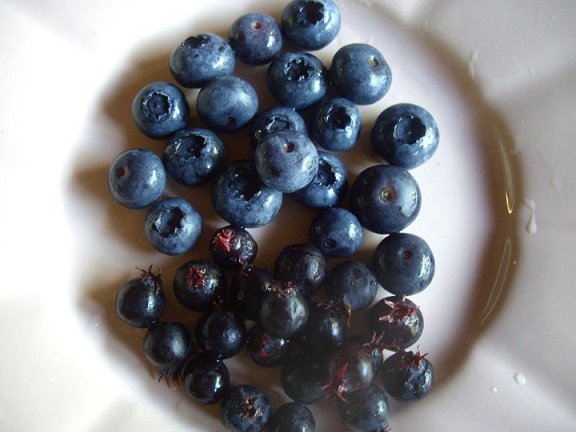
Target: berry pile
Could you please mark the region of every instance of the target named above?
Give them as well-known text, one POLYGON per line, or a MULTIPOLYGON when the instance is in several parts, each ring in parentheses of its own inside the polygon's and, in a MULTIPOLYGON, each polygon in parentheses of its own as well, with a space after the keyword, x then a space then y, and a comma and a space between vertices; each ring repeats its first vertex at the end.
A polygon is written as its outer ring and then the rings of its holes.
POLYGON ((200 314, 195 329, 163 319, 167 303, 161 278, 150 267, 121 287, 116 296, 116 315, 128 325, 144 329, 143 355, 162 377, 181 384, 192 400, 202 404, 220 403, 221 423, 230 431, 314 431, 316 421, 307 405, 326 398, 334 398, 338 416, 351 430, 373 432, 388 431, 388 396, 403 401, 424 397, 432 387, 433 369, 427 356, 409 350, 423 333, 424 319, 420 308, 408 297, 423 291, 434 277, 434 254, 422 238, 402 231, 420 214, 421 189, 409 170, 427 161, 437 149, 439 134, 434 118, 422 107, 407 103, 393 105, 382 111, 371 127, 372 148, 384 161, 361 172, 349 187, 347 168, 337 153, 352 150, 359 140, 362 118, 358 105, 374 104, 388 92, 392 81, 391 69, 380 51, 369 44, 353 43, 342 46, 333 57, 329 68, 308 51, 321 49, 334 40, 340 28, 341 14, 333 0, 292 0, 283 10, 280 22, 263 13, 247 13, 231 24, 227 40, 211 32, 188 37, 171 52, 169 70, 177 84, 156 81, 141 89, 132 101, 133 121, 145 136, 166 142, 162 155, 137 147, 116 156, 109 169, 110 194, 119 204, 132 209, 148 209, 143 231, 151 246, 165 255, 182 256, 199 242, 203 216, 184 198, 163 196, 169 180, 190 187, 210 183, 213 208, 226 223, 212 234, 207 248, 211 259, 189 259, 177 269, 172 285, 175 298, 183 307, 200 314), (310 225, 308 243, 286 245, 270 270, 254 264, 259 247, 249 231, 273 222, 286 196, 317 212, 310 225), (248 384, 233 384, 225 361, 244 350, 259 367, 280 368, 280 385, 291 401, 274 409, 266 393, 248 384), (267 65, 267 86, 279 105, 260 111, 258 94, 248 81, 234 75, 236 60, 249 65, 267 65), (228 161, 221 133, 248 129, 254 157, 228 161), (367 264, 354 257, 361 245, 364 229, 384 236, 367 264), (198 118, 207 128, 189 128, 191 112, 184 89, 199 88, 195 102, 198 118), (351 318, 360 310, 367 310, 364 334, 353 333, 351 318), (391 295, 376 302, 379 286, 391 295))

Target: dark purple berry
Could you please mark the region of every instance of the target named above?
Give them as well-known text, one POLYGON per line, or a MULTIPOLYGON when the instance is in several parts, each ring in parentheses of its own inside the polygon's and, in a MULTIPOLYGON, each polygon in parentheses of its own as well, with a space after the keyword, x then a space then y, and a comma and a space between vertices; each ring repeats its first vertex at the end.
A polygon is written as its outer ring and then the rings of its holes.
POLYGON ((257 323, 249 330, 246 342, 246 351, 251 359, 260 366, 267 367, 274 367, 281 366, 286 359, 289 353, 289 349, 290 345, 288 340, 284 338, 274 336, 265 330, 261 325, 257 323))
POLYGON ((176 377, 182 366, 192 351, 192 339, 189 330, 182 324, 174 322, 157 321, 149 327, 144 337, 143 346, 145 357, 150 363, 162 376, 169 377, 176 377))
POLYGON ((182 374, 182 383, 187 394, 196 402, 204 404, 212 404, 218 402, 223 398, 229 387, 230 377, 228 369, 222 360, 218 359, 214 356, 205 353, 201 353, 188 362, 182 374))
POLYGON ((410 351, 399 351, 385 360, 382 369, 382 379, 383 385, 388 394, 398 400, 405 401, 420 399, 429 393, 432 387, 434 371, 431 363, 426 357, 427 354, 414 353, 410 351))
POLYGON ((266 294, 262 302, 260 313, 260 322, 265 330, 278 337, 289 338, 297 334, 307 324, 309 313, 307 301, 291 283, 278 283, 274 289, 266 294))
POLYGON ((224 292, 223 274, 221 268, 215 263, 211 261, 198 259, 200 260, 192 260, 187 262, 177 269, 174 280, 173 287, 176 298, 183 305, 189 309, 202 312, 207 310, 219 301, 224 292))
POLYGON ((203 313, 196 326, 196 339, 198 344, 203 351, 211 353, 219 358, 224 359, 232 357, 242 350, 245 343, 247 332, 244 320, 232 311, 227 311, 217 309, 203 313))
POLYGON ((255 432, 262 431, 270 419, 272 412, 272 406, 270 400, 263 392, 252 386, 248 385, 238 385, 231 388, 224 398, 221 405, 220 412, 221 422, 227 430, 235 432, 255 432))
POLYGON ((217 230, 213 235, 210 241, 210 252, 213 259, 225 268, 243 268, 251 264, 254 260, 258 251, 258 247, 256 242, 250 233, 243 228, 233 225, 228 225, 217 230))

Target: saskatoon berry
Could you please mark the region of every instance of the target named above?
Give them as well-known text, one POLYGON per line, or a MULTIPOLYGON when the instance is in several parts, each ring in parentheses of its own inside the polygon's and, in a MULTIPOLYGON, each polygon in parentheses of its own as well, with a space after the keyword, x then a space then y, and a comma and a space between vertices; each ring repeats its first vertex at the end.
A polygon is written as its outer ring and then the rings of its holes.
POLYGON ((347 326, 347 321, 348 315, 340 305, 318 302, 314 302, 309 305, 309 318, 307 323, 295 339, 304 351, 314 354, 320 354, 333 351, 335 347, 341 343, 344 339, 347 326))
POLYGON ((187 363, 182 375, 182 382, 185 390, 192 400, 204 404, 212 404, 218 402, 223 398, 229 387, 230 377, 228 369, 223 361, 209 354, 201 353, 193 358, 187 363))
POLYGON ((359 432, 384 432, 389 431, 388 408, 388 401, 385 392, 374 383, 368 386, 346 394, 345 399, 337 399, 337 412, 339 417, 352 431, 359 432))
POLYGON ((235 270, 229 275, 230 279, 226 299, 229 304, 237 312, 246 319, 253 321, 259 321, 262 307, 262 303, 266 294, 274 289, 276 282, 272 273, 265 269, 255 266, 251 266, 248 268, 235 270))
POLYGON ((289 341, 284 338, 274 336, 265 330, 261 325, 257 323, 249 330, 246 342, 246 351, 251 359, 260 366, 267 367, 276 367, 282 365, 288 356, 289 351, 289 341))
POLYGON ((304 404, 310 404, 326 398, 330 395, 326 390, 326 386, 329 381, 326 359, 314 356, 304 353, 298 353, 286 360, 281 371, 281 385, 286 395, 294 401, 304 404))
POLYGON ((176 376, 184 363, 192 351, 192 344, 190 332, 184 325, 174 322, 157 321, 149 327, 144 337, 143 345, 145 357, 156 369, 163 376, 176 376))
POLYGON ((197 311, 206 311, 214 305, 224 293, 223 272, 215 262, 200 259, 188 261, 178 268, 176 272, 173 284, 173 290, 178 301, 187 308, 197 311))
POLYGON ((312 412, 303 404, 295 402, 288 402, 278 407, 273 413, 267 428, 268 431, 273 432, 314 432, 316 423, 312 412))
POLYGON ((257 243, 249 232, 239 226, 229 225, 219 229, 215 232, 210 240, 209 248, 212 258, 224 268, 243 268, 249 266, 254 260, 258 251, 257 243))
POLYGON ((388 349, 396 351, 407 348, 415 343, 420 337, 423 331, 424 323, 423 316, 418 306, 405 297, 391 296, 383 299, 376 303, 370 310, 368 319, 370 327, 377 335, 380 335, 380 343, 388 349))
POLYGON ((348 307, 352 311, 363 309, 369 306, 374 300, 377 294, 378 288, 378 284, 370 268, 360 261, 354 260, 347 260, 339 264, 330 271, 326 276, 323 282, 322 286, 330 301, 337 303, 342 303, 348 307))
POLYGON ((328 391, 340 398, 346 398, 345 394, 352 391, 368 386, 372 381, 374 377, 374 370, 371 356, 364 348, 361 343, 353 340, 348 340, 337 347, 336 351, 329 361, 329 368, 328 370, 330 379, 329 383, 326 387, 328 391))
POLYGON ((235 432, 255 432, 262 431, 270 419, 272 412, 272 406, 270 400, 263 392, 252 386, 248 385, 238 385, 230 388, 228 392, 221 403, 220 414, 221 422, 227 430, 235 432))
POLYGON ((147 270, 142 270, 141 276, 130 280, 123 285, 118 291, 115 301, 115 307, 116 315, 124 322, 134 327, 143 328, 150 326, 153 322, 158 321, 164 309, 165 303, 165 298, 162 285, 161 275, 152 273, 151 267, 147 270))
POLYGON ((434 371, 433 367, 429 360, 423 355, 418 352, 414 353, 410 351, 398 351, 385 360, 382 369, 382 379, 383 385, 388 394, 398 400, 405 401, 420 399, 429 393, 432 387, 434 371))
POLYGON ((240 352, 244 345, 246 339, 247 331, 244 320, 235 313, 231 311, 224 311, 219 309, 215 309, 204 313, 197 322, 195 334, 197 343, 202 350, 222 359, 230 358, 240 352))
POLYGON ((260 313, 260 322, 265 330, 278 337, 289 338, 297 334, 307 324, 309 313, 309 308, 306 300, 291 283, 278 283, 273 290, 265 294, 262 303, 260 313))
POLYGON ((319 288, 326 273, 326 264, 325 257, 318 248, 311 244, 304 243, 286 246, 279 254, 274 263, 274 274, 277 279, 287 282, 293 282, 303 296, 308 298, 319 288))

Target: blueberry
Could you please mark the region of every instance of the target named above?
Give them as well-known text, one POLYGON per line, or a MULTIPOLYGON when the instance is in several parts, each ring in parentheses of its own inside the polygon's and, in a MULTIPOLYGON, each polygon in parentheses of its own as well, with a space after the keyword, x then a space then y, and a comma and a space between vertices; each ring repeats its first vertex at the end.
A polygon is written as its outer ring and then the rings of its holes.
POLYGON ((240 352, 244 345, 247 334, 247 330, 243 319, 234 312, 223 310, 217 308, 203 313, 196 325, 195 333, 197 343, 202 350, 222 359, 230 358, 240 352))
POLYGON ((259 104, 258 97, 256 92, 250 83, 236 76, 225 76, 213 80, 207 83, 199 92, 196 101, 196 107, 200 120, 211 128, 218 131, 229 132, 239 130, 250 122, 257 112, 259 104))
POLYGON ((403 351, 399 351, 387 358, 384 363, 382 369, 382 381, 384 388, 390 396, 401 401, 407 401, 420 399, 427 395, 432 389, 434 374, 434 369, 431 362, 426 358, 426 354, 423 355, 419 352, 403 351))
POLYGON ((265 294, 262 303, 260 311, 260 322, 263 328, 271 334, 277 337, 290 338, 298 333, 305 326, 309 316, 309 309, 306 299, 300 294, 296 288, 289 283, 284 284, 279 284, 271 291, 265 294))
POLYGON ((373 253, 372 262, 375 276, 384 289, 399 296, 416 294, 428 287, 435 273, 435 260, 431 249, 424 239, 413 234, 405 233, 393 233, 383 239, 377 246, 373 253))
POLYGON ((351 392, 347 393, 345 398, 341 399, 337 399, 337 412, 340 419, 354 432, 382 432, 389 431, 389 406, 385 391, 374 383, 364 388, 351 392))
POLYGON ((356 216, 352 213, 344 208, 332 207, 320 211, 312 221, 310 228, 310 238, 312 243, 321 250, 323 254, 331 256, 350 256, 359 250, 363 236, 363 230, 361 225, 356 216))
POLYGON ((274 266, 274 274, 277 279, 288 282, 292 282, 297 286, 300 293, 305 297, 309 297, 319 288, 326 273, 326 261, 321 251, 314 245, 307 243, 289 245, 282 249, 275 261, 274 266))
POLYGON ((220 412, 221 422, 227 430, 235 432, 258 432, 263 430, 271 417, 272 411, 272 406, 268 397, 263 392, 252 386, 248 385, 238 385, 230 388, 223 400, 221 405, 220 412))
POLYGON ((275 106, 257 114, 252 123, 251 130, 251 143, 254 148, 270 134, 282 130, 290 130, 307 133, 306 123, 300 114, 292 108, 281 106, 275 106))
POLYGON ((347 340, 338 346, 329 361, 329 374, 330 380, 328 388, 330 393, 334 394, 340 398, 346 398, 346 394, 367 386, 371 384, 374 377, 374 370, 371 356, 363 347, 361 343, 353 340, 347 340))
POLYGON ((288 340, 284 338, 274 336, 264 329, 260 324, 257 323, 249 330, 246 342, 246 351, 250 358, 258 365, 264 367, 277 367, 282 365, 288 356, 290 344, 288 340))
POLYGON ((268 432, 314 432, 316 424, 312 412, 303 404, 295 402, 287 402, 280 406, 274 411, 267 427, 268 432))
POLYGON ((182 375, 182 383, 185 390, 188 395, 193 401, 204 404, 213 404, 221 401, 228 390, 230 383, 230 375, 227 367, 223 361, 207 353, 202 353, 192 358, 186 365, 182 375))
POLYGON ((378 291, 378 284, 375 277, 370 268, 360 261, 354 260, 347 260, 336 265, 326 276, 323 282, 322 287, 325 291, 330 301, 337 303, 341 302, 353 311, 363 309, 369 306, 374 300, 378 291))
POLYGON ((154 82, 146 86, 139 91, 133 100, 132 105, 132 116, 135 123, 139 130, 148 137, 156 139, 165 138, 177 131, 185 128, 190 114, 190 109, 184 93, 177 87, 171 83, 163 82, 154 82))
POLYGON ((372 45, 361 43, 352 43, 340 48, 333 57, 330 69, 331 80, 342 96, 357 104, 364 105, 371 104, 381 99, 388 91, 391 85, 392 77, 391 69, 380 51, 372 45))
POLYGON ((329 44, 337 35, 340 29, 341 20, 339 8, 333 0, 293 0, 284 8, 281 18, 281 28, 286 39, 293 44, 301 48, 308 50, 317 50, 322 48, 329 44))
POLYGON ((283 105, 297 109, 302 109, 310 106, 319 101, 326 95, 328 88, 328 71, 319 59, 310 53, 296 52, 286 52, 278 58, 272 61, 269 66, 267 72, 267 83, 270 90, 274 97, 283 105))
POLYGON ((150 268, 147 270, 142 270, 141 275, 128 281, 118 290, 115 301, 115 307, 116 315, 124 322, 134 327, 143 328, 148 327, 154 322, 159 320, 164 309, 165 303, 165 298, 160 274, 154 274, 150 268))
POLYGON ((423 331, 424 323, 423 316, 418 306, 405 297, 391 296, 383 299, 376 303, 370 310, 368 319, 370 327, 377 335, 380 335, 380 344, 390 350, 398 351, 406 348, 414 344, 420 337, 423 331))
POLYGON ((277 56, 282 47, 282 35, 280 27, 274 18, 264 13, 248 13, 237 18, 232 24, 228 33, 229 43, 232 47, 238 59, 247 64, 256 65, 260 65, 268 63, 277 56))
POLYGON ((305 326, 299 333, 295 339, 300 346, 307 352, 316 355, 332 351, 341 343, 344 341, 347 325, 348 315, 340 305, 325 303, 316 301, 309 304, 309 319, 305 326))
POLYGON ((286 193, 293 192, 309 184, 317 173, 319 158, 316 148, 310 139, 304 133, 293 131, 280 131, 266 137, 256 148, 255 157, 255 165, 261 179, 267 186, 286 193))
POLYGON ((277 215, 281 207, 283 199, 283 193, 265 185, 261 180, 253 160, 238 160, 230 163, 212 185, 211 197, 214 208, 219 215, 229 223, 245 228, 255 228, 265 225, 273 220, 277 215))
POLYGON ((120 153, 113 161, 109 169, 109 174, 108 178, 109 188, 114 199, 123 206, 130 208, 144 208, 151 204, 161 197, 166 185, 166 175, 164 167, 160 158, 153 152, 149 150, 140 148, 133 148, 120 153))
POLYGON ((175 275, 173 283, 173 288, 176 299, 184 306, 189 309, 196 311, 205 311, 211 308, 224 294, 224 276, 220 266, 211 261, 200 259, 195 259, 186 262, 177 269, 175 275))
POLYGON ((202 223, 200 214, 197 211, 189 202, 181 198, 167 198, 157 202, 151 206, 145 220, 144 227, 145 234, 149 242, 155 249, 167 255, 179 255, 191 249, 197 242, 200 236, 202 223))
POLYGON ((327 99, 317 106, 311 116, 309 124, 310 137, 316 144, 330 151, 343 151, 351 149, 356 143, 359 137, 362 125, 362 120, 360 112, 357 106, 347 99, 338 97, 327 99))
POLYGON ((186 327, 180 323, 175 322, 157 321, 149 327, 144 337, 143 346, 145 356, 149 363, 163 376, 170 377, 175 377, 192 351, 192 343, 190 333, 186 327))
POLYGON ((325 389, 329 381, 326 359, 306 353, 297 353, 285 362, 281 370, 281 385, 286 395, 291 399, 296 402, 304 404, 311 404, 327 398, 329 395, 325 389))
POLYGON ((350 191, 350 208, 365 229, 381 234, 387 234, 401 231, 414 221, 420 211, 421 201, 420 189, 414 177, 405 169, 391 165, 374 165, 361 172, 356 179, 350 191))
POLYGON ((297 202, 307 207, 315 209, 319 209, 336 206, 340 204, 348 188, 348 174, 345 166, 341 159, 331 153, 323 151, 318 151, 319 161, 318 169, 315 176, 309 184, 293 193, 292 196, 297 202))
POLYGON ((235 66, 235 60, 234 53, 230 45, 221 37, 212 33, 203 33, 189 37, 176 46, 171 54, 169 61, 169 69, 173 77, 181 86, 192 88, 198 88, 203 86, 208 82, 219 77, 231 75, 235 66))
POLYGON ((435 120, 430 113, 423 108, 413 104, 403 103, 391 106, 384 110, 377 118, 373 126, 371 140, 374 151, 391 164, 410 169, 418 166, 430 159, 437 149, 439 142, 439 131, 435 120))
POLYGON ((210 253, 213 259, 225 268, 231 268, 244 269, 250 265, 256 257, 258 250, 258 246, 255 240, 250 233, 243 228, 232 225, 228 225, 217 230, 211 237, 209 247, 210 253))
POLYGON ((212 132, 206 129, 194 128, 188 128, 177 132, 169 138, 163 152, 162 159, 166 172, 179 183, 188 186, 196 186, 204 183, 216 175, 223 165, 225 157, 225 148, 223 142, 212 132))

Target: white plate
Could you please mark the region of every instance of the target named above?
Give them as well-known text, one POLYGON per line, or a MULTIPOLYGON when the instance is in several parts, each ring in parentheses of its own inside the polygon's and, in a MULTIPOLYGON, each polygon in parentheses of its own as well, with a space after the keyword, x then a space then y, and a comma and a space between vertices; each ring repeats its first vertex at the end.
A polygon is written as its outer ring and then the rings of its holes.
MULTIPOLYGON (((372 107, 364 107, 366 144, 370 122, 385 107, 400 100, 421 104, 435 115, 441 131, 441 145, 433 160, 413 171, 423 192, 423 208, 416 222, 406 230, 423 236, 431 245, 437 258, 437 274, 430 288, 414 298, 423 310, 427 325, 419 346, 436 365, 437 380, 434 392, 418 403, 391 405, 391 423, 394 430, 461 431, 576 431, 576 376, 573 372, 575 315, 573 245, 576 240, 573 157, 576 132, 576 7, 573 1, 527 2, 520 0, 478 2, 469 0, 340 1, 344 24, 336 41, 317 55, 327 62, 338 47, 351 42, 370 42, 382 50, 394 71, 391 93, 372 107)), ((168 289, 176 267, 192 256, 206 255, 205 245, 211 229, 224 224, 210 213, 205 190, 191 192, 172 185, 169 193, 187 196, 207 215, 202 243, 188 256, 170 259, 152 251, 141 234, 143 212, 126 210, 111 201, 105 175, 110 161, 122 149, 139 145, 160 151, 159 143, 140 137, 131 122, 129 104, 136 91, 150 80, 170 79, 165 62, 173 46, 187 36, 209 30, 225 34, 227 26, 241 13, 260 10, 279 16, 284 1, 183 1, 69 2, 12 0, 0 3, 0 219, 3 278, 0 293, 0 431, 161 431, 220 430, 217 407, 196 406, 180 389, 159 383, 141 355, 142 331, 128 328, 113 316, 115 290, 139 268, 153 263, 162 269, 168 289)), ((274 226, 254 231, 261 245, 260 265, 270 265, 283 244, 305 240, 310 212, 303 212, 299 224, 293 224, 294 203, 288 203, 274 226)), ((277 371, 256 368, 242 355, 229 363, 235 383, 248 382, 265 388, 277 405, 283 398, 277 386, 277 371)), ((330 401, 313 407, 319 430, 346 430, 335 418, 330 401)), ((351 174, 378 161, 367 146, 349 158, 351 174)), ((185 313, 170 296, 172 316, 192 324, 197 317, 185 313)), ((367 258, 379 237, 367 235, 361 256, 367 258)), ((231 149, 245 134, 224 137, 231 149)), ((239 147, 231 155, 248 154, 239 147)))

